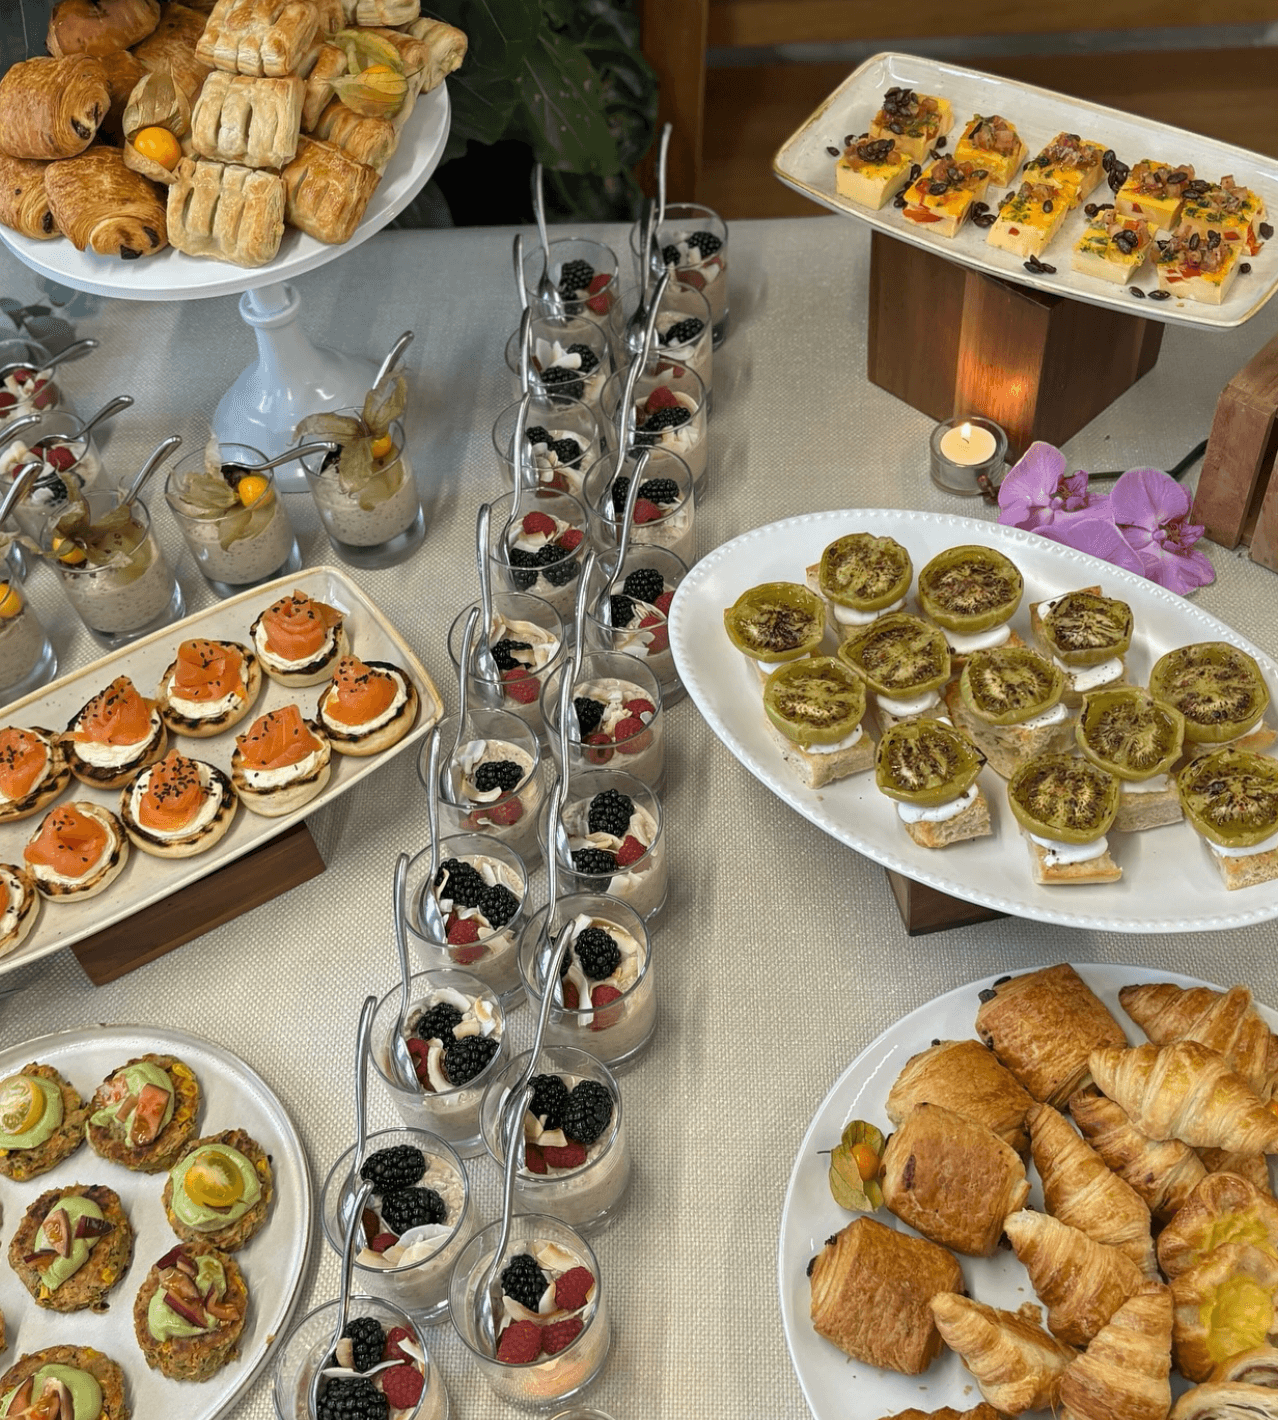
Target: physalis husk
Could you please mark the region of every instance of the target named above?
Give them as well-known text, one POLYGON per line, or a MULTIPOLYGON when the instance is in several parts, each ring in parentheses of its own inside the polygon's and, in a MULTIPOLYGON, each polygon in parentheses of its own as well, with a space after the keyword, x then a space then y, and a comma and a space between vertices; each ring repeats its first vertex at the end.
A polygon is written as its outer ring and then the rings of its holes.
POLYGON ((829 1179, 832 1196, 841 1207, 854 1212, 872 1212, 883 1205, 883 1194, 877 1178, 886 1141, 880 1130, 864 1121, 854 1120, 846 1125, 842 1132, 840 1145, 831 1152, 829 1179))

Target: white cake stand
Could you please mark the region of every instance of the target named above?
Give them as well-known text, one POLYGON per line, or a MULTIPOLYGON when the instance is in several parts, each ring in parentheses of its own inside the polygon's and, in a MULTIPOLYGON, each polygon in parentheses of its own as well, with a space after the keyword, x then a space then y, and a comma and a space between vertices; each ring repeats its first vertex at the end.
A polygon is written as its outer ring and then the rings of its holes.
MULTIPOLYGON (((224 262, 190 257, 171 248, 131 263, 76 250, 69 240, 35 241, 0 226, 0 239, 27 266, 62 285, 107 297, 140 300, 187 300, 239 294, 239 315, 255 333, 258 359, 244 370, 221 399, 213 418, 213 431, 221 441, 246 443, 272 456, 291 446, 295 425, 310 412, 360 405, 377 369, 374 361, 313 345, 299 320, 302 300, 289 280, 340 258, 391 222, 423 188, 437 166, 449 134, 451 112, 446 85, 442 84, 419 100, 359 226, 346 244, 332 247, 293 229, 287 230, 276 258, 265 266, 246 270, 224 262)), ((296 464, 280 468, 276 477, 283 489, 305 488, 304 475, 296 464)))

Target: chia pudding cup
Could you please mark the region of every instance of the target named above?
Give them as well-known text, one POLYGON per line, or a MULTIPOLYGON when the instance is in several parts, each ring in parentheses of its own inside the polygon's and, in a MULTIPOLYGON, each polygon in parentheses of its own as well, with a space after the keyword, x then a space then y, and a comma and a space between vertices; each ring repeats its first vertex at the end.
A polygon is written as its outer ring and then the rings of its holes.
MULTIPOLYGON (((659 794, 664 785, 666 763, 665 726, 661 688, 654 673, 639 659, 618 652, 585 651, 573 687, 574 699, 594 700, 599 718, 583 742, 579 737, 581 708, 589 718, 596 713, 595 707, 581 707, 569 724, 569 776, 608 765, 621 768, 659 794), (648 710, 636 702, 647 702, 648 710)), ((560 681, 564 670, 561 666, 548 678, 541 697, 550 748, 559 767, 561 744, 558 719, 560 681)))
POLYGON ((37 462, 43 465, 35 483, 13 510, 12 517, 22 531, 34 541, 39 541, 46 522, 61 515, 77 492, 92 492, 102 487, 103 464, 91 435, 85 435, 83 421, 64 410, 55 410, 44 414, 39 423, 23 431, 23 436, 4 447, 0 455, 0 491, 18 477, 30 463, 37 462))
MULTIPOLYGON (((640 374, 635 386, 633 411, 627 425, 628 447, 644 446, 666 450, 677 455, 691 470, 698 498, 704 495, 708 468, 706 431, 707 409, 704 385, 691 366, 673 366, 665 360, 653 357, 640 374), (686 414, 678 424, 671 421, 678 409, 686 414)), ((628 372, 618 371, 608 380, 603 397, 605 414, 619 441, 623 433, 620 407, 628 372)))
POLYGON ((467 1015, 481 1013, 491 1025, 486 1034, 496 1039, 499 1047, 481 1071, 461 1085, 435 1089, 406 1089, 399 1081, 390 1057, 390 1036, 398 1025, 401 988, 398 983, 380 1000, 373 1019, 371 1059, 407 1128, 424 1130, 442 1137, 464 1159, 485 1152, 479 1120, 483 1093, 508 1054, 504 1012, 497 994, 475 975, 453 968, 431 970, 413 975, 406 1019, 406 1040, 419 1040, 414 1027, 425 1011, 442 1002, 458 1003, 464 997, 471 1003, 467 1015))
POLYGON ((558 612, 566 629, 573 625, 578 579, 585 560, 593 546, 586 509, 579 499, 568 493, 542 487, 524 492, 517 521, 510 521, 515 495, 494 502, 490 531, 489 557, 492 586, 540 597, 558 612))
MULTIPOLYGON (((729 325, 728 273, 728 226, 711 208, 692 203, 667 203, 663 222, 658 230, 651 257, 654 274, 658 275, 668 266, 673 266, 678 280, 703 292, 710 306, 713 328, 713 343, 717 348, 727 336, 729 325)), ((630 243, 637 273, 642 271, 642 237, 640 223, 631 227, 630 243)))
POLYGON ((74 414, 74 408, 48 366, 53 354, 40 342, 19 337, 0 341, 0 420, 4 421, 31 412, 41 413, 58 409, 74 414))
POLYGON ((588 618, 586 632, 587 645, 597 649, 621 652, 645 663, 659 681, 667 707, 680 701, 685 693, 669 644, 668 623, 669 606, 688 569, 676 554, 663 547, 632 545, 620 570, 620 578, 606 603, 599 602, 610 573, 597 565, 587 597, 588 618), (660 576, 663 590, 655 602, 635 591, 636 585, 650 582, 655 590, 655 576, 660 576), (637 573, 642 575, 631 582, 631 575, 637 573))
MULTIPOLYGON (((448 1143, 433 1133, 411 1129, 390 1129, 372 1133, 366 1140, 364 1160, 378 1151, 404 1145, 420 1149, 425 1160, 423 1173, 411 1187, 430 1188, 443 1200, 448 1212, 443 1224, 410 1229, 391 1248, 377 1250, 368 1236, 354 1259, 353 1287, 369 1295, 380 1297, 411 1314, 418 1323, 429 1324, 442 1320, 447 1308, 447 1291, 450 1272, 463 1246, 476 1230, 477 1220, 465 1165, 448 1143)), ((340 1207, 344 1186, 357 1162, 353 1146, 336 1161, 323 1184, 320 1209, 324 1236, 339 1259, 344 1249, 346 1221, 340 1207)), ((376 1191, 368 1205, 381 1221, 376 1191)))
MULTIPOLYGON (((694 286, 682 283, 672 274, 658 309, 651 354, 658 361, 672 365, 688 365, 697 373, 706 389, 707 412, 713 408, 713 356, 714 344, 710 306, 704 294, 694 286)), ((637 304, 639 291, 627 292, 630 306, 637 304)))
MULTIPOLYGON (((544 680, 561 661, 566 652, 564 623, 557 609, 533 594, 493 589, 493 621, 488 630, 490 644, 494 650, 502 680, 502 707, 525 722, 537 737, 544 734, 539 698, 544 680)), ((460 658, 467 620, 474 603, 463 607, 449 628, 448 649, 454 668, 460 670, 460 658)), ((493 687, 480 677, 472 660, 467 693, 472 705, 481 706, 493 687)))
POLYGON ((523 266, 526 287, 534 314, 551 313, 579 317, 597 324, 607 335, 616 360, 619 356, 624 324, 618 258, 609 246, 587 238, 559 238, 549 243, 549 273, 561 296, 553 306, 541 301, 537 294, 539 284, 547 269, 547 255, 540 243, 530 244, 525 254, 523 266))
MULTIPOLYGON (((585 471, 603 452, 603 424, 599 405, 591 406, 565 394, 550 394, 534 389, 526 424, 526 434, 531 458, 525 457, 524 476, 527 481, 529 467, 535 467, 539 486, 576 495, 580 493, 585 471)), ((505 485, 514 488, 514 439, 521 399, 501 411, 493 425, 492 442, 505 485)))
MULTIPOLYGON (((430 849, 422 850, 409 861, 405 887, 405 924, 417 959, 424 962, 431 973, 460 966, 494 992, 507 1012, 522 1000, 522 984, 517 961, 517 939, 531 907, 528 888, 528 870, 522 855, 485 833, 458 833, 440 839, 440 865, 453 858, 470 865, 491 885, 503 885, 518 898, 518 908, 508 920, 495 927, 479 907, 454 908, 459 918, 476 921, 478 939, 460 946, 435 941, 427 930, 423 908, 424 895, 429 889, 430 849)), ((447 902, 447 878, 441 891, 435 893, 447 902)), ((530 817, 535 830, 536 817, 530 817)))
MULTIPOLYGON (((591 1080, 608 1091, 612 1101, 612 1119, 599 1138, 587 1145, 585 1163, 572 1167, 558 1167, 543 1159, 544 1172, 535 1172, 523 1161, 515 1173, 515 1206, 526 1212, 545 1213, 563 1220, 587 1235, 604 1231, 615 1219, 631 1182, 632 1159, 623 1119, 621 1094, 613 1073, 596 1056, 571 1046, 544 1046, 538 1058, 536 1073, 557 1075, 570 1089, 582 1080, 591 1080)), ((529 1051, 508 1062, 486 1091, 482 1110, 482 1125, 487 1149, 500 1169, 505 1169, 504 1107, 529 1062, 529 1051)), ((568 1141, 562 1130, 543 1133, 547 1117, 534 1118, 530 1111, 526 1116, 524 1142, 540 1146, 543 1139, 568 1141)))
MULTIPOLYGON (((535 392, 547 398, 552 395, 565 396, 584 402, 597 420, 601 419, 601 398, 604 385, 613 368, 612 350, 607 335, 599 325, 582 317, 542 313, 532 318, 531 383, 535 392), (572 348, 585 346, 585 351, 572 348)), ((522 395, 519 384, 520 356, 519 329, 508 338, 504 360, 514 379, 514 395, 522 395)))
MULTIPOLYGON (((675 553, 689 567, 696 560, 695 513, 696 498, 691 470, 681 458, 662 447, 653 447, 642 479, 631 530, 630 546, 662 546, 675 553)), ((616 474, 616 456, 606 455, 588 469, 582 496, 588 512, 594 542, 601 551, 614 549, 619 545, 626 495, 640 450, 633 448, 626 455, 620 474, 616 474)))
MULTIPOLYGON (((327 536, 338 558, 349 565, 376 569, 398 564, 418 549, 425 535, 424 514, 401 422, 397 420, 390 424, 391 449, 374 460, 374 474, 363 490, 348 492, 342 488, 335 454, 307 455, 300 461, 327 536)), ((336 414, 359 419, 360 410, 336 410, 336 414)))
MULTIPOLYGON (((0 702, 16 699, 46 683, 57 673, 57 657, 47 634, 15 578, 0 581, 0 702)), ((8 572, 6 564, 0 561, 0 576, 8 572)))
MULTIPOLYGON (((574 949, 570 950, 569 970, 554 991, 545 1040, 547 1047, 570 1046, 588 1053, 615 1071, 626 1071, 641 1059, 651 1043, 656 1023, 656 1001, 651 972, 651 936, 643 919, 626 901, 602 892, 582 891, 572 884, 555 905, 548 932, 551 942, 562 927, 571 923, 574 939, 590 927, 597 926, 614 938, 622 953, 617 969, 601 982, 587 977, 574 949), (587 1000, 586 987, 593 991, 603 983, 614 988, 602 1008, 587 1000), (574 992, 579 1004, 570 1005, 574 992)), ((544 907, 526 921, 519 943, 519 967, 530 1007, 535 1011, 541 1010, 547 950, 544 940, 548 907, 544 907)))

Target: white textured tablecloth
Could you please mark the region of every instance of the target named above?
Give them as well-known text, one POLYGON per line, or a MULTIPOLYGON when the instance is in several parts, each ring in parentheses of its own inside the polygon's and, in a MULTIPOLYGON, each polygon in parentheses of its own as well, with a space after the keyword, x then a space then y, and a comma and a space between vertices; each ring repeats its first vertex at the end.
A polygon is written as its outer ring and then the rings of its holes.
MULTIPOLYGON (((777 1223, 795 1150, 813 1111, 847 1062, 894 1018, 950 988, 983 975, 1068 960, 1126 962, 1251 983, 1262 1000, 1278 1005, 1275 927, 1163 937, 1100 934, 1011 920, 914 939, 906 937, 882 869, 817 831, 749 777, 685 701, 670 713, 667 812, 672 897, 653 954, 660 1014, 654 1048, 622 1084, 637 1169, 621 1219, 597 1244, 615 1328, 611 1362, 591 1401, 621 1417, 788 1417, 806 1414, 781 1335, 775 1272, 777 1223)), ((424 802, 409 756, 310 820, 329 869, 321 878, 101 990, 91 987, 69 951, 2 980, 24 988, 0 1006, 0 1042, 89 1021, 179 1026, 215 1039, 244 1058, 276 1089, 300 1127, 317 1181, 352 1140, 351 1060, 359 1000, 393 979, 389 877, 395 851, 424 845, 424 802)), ((928 419, 865 381, 866 230, 833 218, 737 223, 731 233, 732 335, 715 358, 710 491, 697 516, 701 553, 743 530, 795 513, 844 505, 913 507, 980 516, 985 505, 938 492, 927 477, 928 419)), ((474 596, 473 533, 477 504, 500 489, 489 429, 512 394, 502 350, 516 319, 508 231, 386 233, 299 282, 306 325, 316 340, 376 358, 411 324, 409 435, 430 523, 426 545, 405 567, 356 576, 414 646, 455 707, 444 635, 457 609, 474 596)), ((104 346, 65 375, 83 414, 121 391, 138 399, 105 442, 109 468, 122 475, 165 433, 201 443, 217 399, 253 353, 253 339, 229 298, 180 305, 110 302, 76 324, 104 346)), ((1156 369, 1067 446, 1073 466, 1101 468, 1172 464, 1206 433, 1222 386, 1278 329, 1278 302, 1236 333, 1169 328, 1156 369)), ((1195 599, 1273 653, 1278 652, 1278 579, 1241 556, 1207 545, 1219 578, 1195 599)), ((428 1335, 460 1420, 511 1413, 485 1389, 446 1323, 428 1335)), ((68 670, 96 653, 43 566, 29 586, 68 670)), ((157 526, 194 610, 211 600, 157 497, 157 526)), ((307 563, 327 561, 328 549, 307 495, 289 499, 307 563)), ((337 1260, 320 1242, 303 1306, 334 1294, 337 1260)), ((471 1167, 485 1220, 497 1207, 497 1171, 486 1158, 471 1167)), ((5 253, 0 261, 6 293, 29 300, 36 280, 5 253)), ((273 1408, 263 1379, 233 1413, 237 1420, 267 1420, 273 1408)), ((396 1122, 376 1080, 370 1102, 374 1128, 396 1122)), ((512 1022, 519 1046, 533 1033, 527 1009, 512 1022)), ((605 237, 629 264, 625 232, 604 228, 605 237)))

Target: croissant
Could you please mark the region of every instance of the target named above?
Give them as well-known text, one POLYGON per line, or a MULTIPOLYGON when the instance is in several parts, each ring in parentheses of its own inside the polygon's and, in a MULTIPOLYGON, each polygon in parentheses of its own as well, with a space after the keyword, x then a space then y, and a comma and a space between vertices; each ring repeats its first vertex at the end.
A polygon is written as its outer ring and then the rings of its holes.
POLYGON ((1083 1233, 1045 1214, 1022 1210, 1005 1219, 1004 1228, 1020 1261, 1025 1265, 1036 1294, 1048 1307, 1048 1327, 1057 1337, 1074 1345, 1087 1345, 1128 1297, 1141 1290, 1147 1281, 1140 1269, 1118 1250, 1096 1242, 1083 1233))
POLYGON ((49 53, 57 58, 70 54, 85 54, 99 57, 126 49, 142 40, 154 30, 160 18, 159 0, 60 0, 52 9, 46 40, 49 53))
POLYGON ((1238 1354, 1217 1365, 1208 1377, 1211 1382, 1227 1381, 1244 1383, 1278 1390, 1278 1350, 1267 1344, 1238 1354))
POLYGON ((1237 1242, 1249 1243, 1278 1258, 1278 1202, 1262 1193, 1246 1180, 1236 1175, 1222 1173, 1208 1175, 1160 1235, 1157 1248, 1159 1264, 1170 1279, 1189 1270, 1219 1246, 1237 1242))
POLYGON ((12 158, 0 154, 0 223, 26 237, 42 240, 59 235, 59 230, 50 209, 44 179, 46 164, 40 161, 12 158))
POLYGON ((90 247, 96 252, 129 260, 160 251, 167 243, 165 203, 150 182, 125 166, 121 150, 97 145, 78 157, 50 164, 44 176, 51 208, 58 225, 80 251, 90 247))
POLYGON ((1243 1383, 1211 1382, 1196 1387, 1182 1395, 1172 1410, 1169 1420, 1278 1420, 1278 1390, 1243 1383))
POLYGON ((883 1420, 1004 1420, 992 1406, 983 1402, 974 1409, 959 1411, 947 1406, 935 1411, 924 1411, 914 1408, 883 1418, 883 1420))
POLYGON ((1109 1047, 1093 1051, 1090 1058, 1091 1071, 1100 1089, 1121 1106, 1138 1129, 1153 1138, 1177 1140, 1198 1147, 1217 1147, 1233 1152, 1256 1153, 1278 1151, 1278 1119, 1244 1081, 1231 1072, 1220 1055, 1197 1042, 1185 1041, 1162 1046, 1148 1045, 1126 1049, 1109 1047))
POLYGON ((110 91, 102 64, 94 57, 74 56, 60 59, 37 57, 13 64, 0 81, 0 152, 19 158, 46 160, 67 158, 83 152, 92 141, 110 106, 110 91))
POLYGON ((1274 1076, 1278 1069, 1278 1040, 1254 1008, 1250 991, 1244 986, 1235 986, 1223 993, 1207 987, 1182 988, 1171 982, 1125 986, 1119 993, 1122 1006, 1154 1044, 1168 1044, 1178 1040, 1193 1040, 1221 1054, 1234 1072, 1242 1077, 1262 1099, 1268 1099, 1274 1087, 1274 1076))
POLYGON ((1198 1154, 1208 1173, 1232 1173, 1247 1180, 1262 1193, 1270 1197, 1274 1197, 1267 1159, 1264 1154, 1231 1153, 1220 1149, 1200 1149, 1198 1154))
POLYGON ((1094 1338, 1084 1353, 1068 1367, 1060 1381, 1061 1420, 1164 1420, 1172 1402, 1169 1378, 1172 1325, 1172 1297, 1165 1286, 1154 1284, 1127 1300, 1094 1338))
POLYGON ((968 1039, 957 1041, 942 1041, 909 1059, 887 1095, 886 1112, 893 1124, 900 1125, 917 1103, 939 1104, 970 1120, 985 1126, 1022 1155, 1030 1145, 1024 1117, 1034 1101, 1011 1073, 978 1041, 968 1039))
POLYGON ((1041 1177, 1045 1204, 1051 1215, 1089 1235, 1094 1241, 1113 1246, 1130 1258, 1150 1279, 1157 1280, 1149 1207, 1126 1182, 1108 1168, 1100 1155, 1075 1133, 1061 1114, 1047 1105, 1034 1105, 1027 1114, 1033 1159, 1041 1177))
POLYGON ((1069 1102, 1071 1116, 1084 1136, 1109 1168, 1126 1181, 1145 1202, 1156 1220, 1167 1221, 1182 1206, 1198 1183, 1207 1175, 1207 1170, 1194 1150, 1178 1141, 1154 1141, 1139 1133, 1117 1104, 1091 1089, 1074 1095, 1069 1102))
POLYGON ((1214 1367, 1243 1351, 1268 1343, 1277 1328, 1274 1299, 1278 1288, 1278 1258, 1246 1243, 1231 1243, 1214 1249, 1193 1267, 1172 1279, 1170 1285, 1174 1302, 1173 1349, 1176 1366, 1189 1380, 1205 1381, 1214 1367))
POLYGON ((958 1353, 977 1383, 983 1398, 998 1410, 1010 1414, 1055 1406, 1061 1377, 1078 1353, 1042 1328, 1040 1310, 1029 1303, 1018 1313, 1003 1311, 956 1294, 941 1294, 932 1299, 932 1310, 939 1332, 950 1349, 958 1353))

